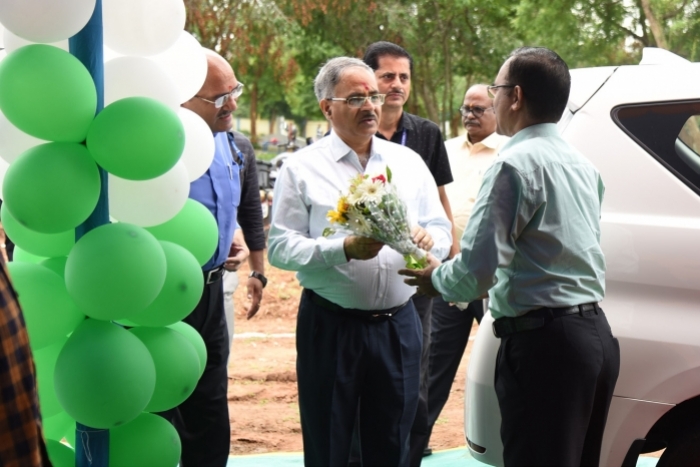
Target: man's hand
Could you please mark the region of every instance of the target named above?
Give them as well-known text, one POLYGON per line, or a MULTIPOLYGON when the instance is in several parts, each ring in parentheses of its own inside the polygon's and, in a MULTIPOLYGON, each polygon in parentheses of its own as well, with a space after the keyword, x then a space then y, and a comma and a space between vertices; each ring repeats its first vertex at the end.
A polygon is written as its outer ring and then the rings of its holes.
POLYGON ((430 251, 434 245, 431 235, 422 227, 417 225, 411 229, 411 234, 413 242, 420 248, 426 251, 430 251))
POLYGON ((229 255, 224 264, 224 269, 231 271, 237 271, 243 262, 246 261, 249 255, 249 250, 245 242, 241 229, 236 229, 234 233, 233 241, 229 251, 229 255))
POLYGON ((417 286, 417 293, 433 297, 441 295, 434 287, 431 279, 433 270, 437 268, 440 265, 440 261, 429 253, 427 257, 429 263, 428 267, 422 270, 404 269, 398 270, 399 274, 409 277, 403 281, 408 285, 413 286, 417 286))
POLYGON ((376 257, 381 249, 384 245, 384 243, 378 241, 367 237, 356 236, 352 235, 345 238, 343 243, 345 254, 347 259, 367 260, 376 257))
POLYGON ((247 320, 251 319, 259 310, 262 297, 263 293, 263 288, 262 284, 260 280, 254 277, 249 277, 246 284, 247 292, 247 297, 250 301, 250 305, 247 311, 247 320))

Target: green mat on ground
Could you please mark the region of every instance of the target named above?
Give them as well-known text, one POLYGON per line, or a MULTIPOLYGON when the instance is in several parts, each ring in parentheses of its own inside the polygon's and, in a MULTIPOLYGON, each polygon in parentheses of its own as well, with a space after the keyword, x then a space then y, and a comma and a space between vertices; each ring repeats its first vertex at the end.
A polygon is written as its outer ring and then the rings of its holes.
MULTIPOLYGON (((303 457, 302 453, 274 453, 272 454, 267 454, 236 456, 229 458, 227 467, 303 467, 303 457)), ((471 457, 466 447, 462 447, 452 449, 434 452, 433 455, 423 458, 422 467, 482 467, 485 465, 471 457)), ((654 467, 659 459, 654 458, 643 457, 637 462, 637 467, 654 467)))

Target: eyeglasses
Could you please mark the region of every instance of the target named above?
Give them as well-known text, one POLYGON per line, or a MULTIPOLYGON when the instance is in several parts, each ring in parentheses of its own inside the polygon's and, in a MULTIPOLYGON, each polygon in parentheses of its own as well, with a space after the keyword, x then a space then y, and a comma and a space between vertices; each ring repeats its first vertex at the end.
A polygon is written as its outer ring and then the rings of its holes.
POLYGON ((464 105, 459 108, 460 113, 463 117, 467 117, 470 112, 477 118, 481 118, 485 111, 494 109, 491 107, 486 108, 479 106, 464 106, 464 105))
POLYGON ((333 101, 345 101, 348 106, 352 108, 360 108, 368 101, 374 106, 384 105, 383 104, 385 100, 385 94, 376 94, 368 96, 363 96, 344 98, 326 98, 326 100, 333 101))
POLYGON ((487 86, 487 91, 490 98, 495 98, 499 88, 512 88, 518 85, 510 84, 505 84, 503 85, 495 85, 487 86))
POLYGON ((213 104, 217 109, 223 107, 230 98, 237 99, 242 95, 244 84, 239 82, 233 90, 228 93, 218 97, 214 101, 198 96, 194 96, 206 102, 213 104))

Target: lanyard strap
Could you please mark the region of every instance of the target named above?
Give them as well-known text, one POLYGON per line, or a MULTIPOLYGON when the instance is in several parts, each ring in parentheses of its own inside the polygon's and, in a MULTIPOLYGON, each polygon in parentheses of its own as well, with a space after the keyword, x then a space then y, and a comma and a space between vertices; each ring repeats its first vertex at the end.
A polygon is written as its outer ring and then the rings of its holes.
POLYGON ((244 156, 235 143, 233 133, 231 132, 227 132, 227 135, 232 154, 233 161, 240 167, 242 168, 244 163, 244 156))
POLYGON ((402 132, 401 143, 399 143, 403 146, 406 146, 406 142, 407 134, 405 127, 402 132))

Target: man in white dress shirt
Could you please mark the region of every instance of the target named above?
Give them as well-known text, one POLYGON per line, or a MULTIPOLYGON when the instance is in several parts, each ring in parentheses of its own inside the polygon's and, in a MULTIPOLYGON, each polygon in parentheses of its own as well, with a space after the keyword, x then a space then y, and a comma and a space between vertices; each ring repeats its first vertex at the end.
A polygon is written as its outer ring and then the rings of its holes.
POLYGON ((408 148, 375 137, 384 96, 379 93, 373 71, 359 59, 341 57, 330 60, 321 70, 315 80, 315 92, 321 109, 334 128, 329 136, 290 156, 284 165, 276 183, 268 247, 269 263, 279 268, 298 271, 297 277, 304 290, 300 301, 297 332, 297 370, 305 465, 347 466, 356 412, 360 410, 360 440, 363 465, 407 466, 409 462, 409 438, 418 400, 420 359, 422 339, 421 324, 411 300, 416 288, 406 286, 397 271, 406 266, 402 255, 370 238, 338 233, 327 238, 322 235, 328 224, 327 213, 335 208, 340 193, 348 188, 350 180, 360 173, 382 174, 388 165, 393 173, 393 183, 406 204, 409 218, 414 222, 413 241, 439 258, 447 257, 451 244, 451 227, 440 202, 436 185, 420 156, 408 148))

